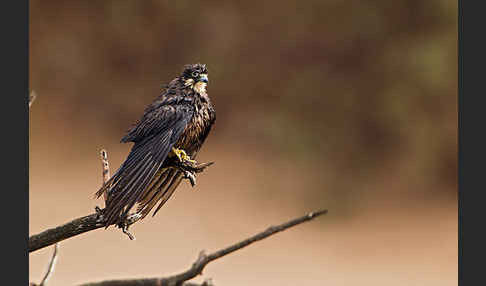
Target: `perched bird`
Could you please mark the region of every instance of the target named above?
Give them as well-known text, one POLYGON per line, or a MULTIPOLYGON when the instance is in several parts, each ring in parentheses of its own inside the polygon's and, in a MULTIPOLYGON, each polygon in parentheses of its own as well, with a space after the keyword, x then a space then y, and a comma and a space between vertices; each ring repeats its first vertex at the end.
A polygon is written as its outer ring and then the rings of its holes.
POLYGON ((122 223, 130 210, 137 204, 136 211, 144 218, 158 202, 159 204, 153 214, 154 216, 171 196, 184 177, 183 171, 176 167, 175 163, 186 162, 195 163, 194 159, 208 135, 215 120, 215 112, 205 88, 208 83, 208 71, 205 64, 186 65, 181 75, 172 80, 164 89, 161 95, 154 100, 145 110, 143 116, 127 133, 120 142, 135 142, 129 154, 121 166, 96 194, 98 198, 105 193, 107 194, 105 212, 106 226, 122 223))

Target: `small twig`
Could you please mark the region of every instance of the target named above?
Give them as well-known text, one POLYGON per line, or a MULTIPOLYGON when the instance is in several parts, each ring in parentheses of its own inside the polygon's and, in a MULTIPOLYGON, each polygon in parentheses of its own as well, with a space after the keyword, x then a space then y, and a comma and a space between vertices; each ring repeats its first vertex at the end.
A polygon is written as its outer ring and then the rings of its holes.
POLYGON ((31 106, 35 100, 37 96, 36 92, 33 90, 32 90, 29 95, 29 110, 31 106))
POLYGON ((45 286, 50 278, 51 274, 53 273, 54 269, 57 259, 58 255, 59 243, 56 243, 54 249, 51 259, 49 263, 47 271, 39 286, 45 286))
MULTIPOLYGON (((57 260, 59 247, 59 243, 55 243, 54 250, 50 260, 48 266, 47 270, 43 278, 38 286, 46 286, 51 276, 54 271, 55 265, 57 260)), ((34 90, 32 90, 29 95, 29 99, 28 103, 29 109, 30 109, 37 96, 37 95, 34 90)), ((38 285, 34 283, 30 283, 31 286, 36 286, 38 285)))
MULTIPOLYGON (((103 148, 100 152, 100 157, 102 165, 102 187, 110 178, 110 169, 108 160, 107 155, 107 151, 104 149, 103 148)), ((106 202, 107 196, 107 192, 106 190, 103 194, 104 201, 106 202)))
POLYGON ((232 245, 228 247, 206 255, 204 251, 201 251, 197 259, 193 264, 191 268, 179 274, 163 278, 151 278, 122 280, 112 280, 83 284, 79 286, 157 286, 171 286, 188 285, 183 283, 201 274, 206 265, 211 262, 224 256, 277 233, 297 225, 311 220, 319 216, 327 213, 327 210, 321 210, 292 220, 277 226, 272 226, 261 232, 249 238, 232 245))
POLYGON ((30 282, 30 286, 46 286, 49 279, 50 279, 51 275, 54 271, 55 265, 57 261, 59 245, 59 243, 56 243, 54 249, 52 256, 49 262, 47 271, 40 283, 41 284, 31 283, 30 282))

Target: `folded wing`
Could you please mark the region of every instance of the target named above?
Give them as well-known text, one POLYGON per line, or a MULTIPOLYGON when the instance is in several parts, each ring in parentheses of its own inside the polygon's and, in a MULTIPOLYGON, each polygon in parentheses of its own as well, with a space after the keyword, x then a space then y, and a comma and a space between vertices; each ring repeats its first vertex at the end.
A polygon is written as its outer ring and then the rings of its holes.
MULTIPOLYGON (((99 198, 105 190, 108 190, 108 198, 106 202, 105 216, 107 219, 107 226, 114 223, 118 223, 141 198, 147 197, 149 191, 153 189, 151 185, 156 177, 161 175, 159 172, 168 154, 190 121, 193 115, 193 107, 189 104, 165 102, 153 108, 148 108, 139 123, 133 128, 128 133, 122 140, 122 142, 135 142, 130 153, 125 161, 117 171, 110 179, 96 194, 99 198)), ((175 179, 171 173, 171 180, 175 179)))

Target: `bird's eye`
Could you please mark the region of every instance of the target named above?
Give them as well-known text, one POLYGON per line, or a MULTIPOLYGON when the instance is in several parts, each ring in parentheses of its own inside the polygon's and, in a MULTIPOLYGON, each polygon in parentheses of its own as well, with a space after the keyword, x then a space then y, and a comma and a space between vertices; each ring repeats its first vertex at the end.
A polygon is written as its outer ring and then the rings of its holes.
POLYGON ((200 74, 198 72, 194 71, 193 73, 192 71, 192 76, 195 77, 196 77, 200 74))

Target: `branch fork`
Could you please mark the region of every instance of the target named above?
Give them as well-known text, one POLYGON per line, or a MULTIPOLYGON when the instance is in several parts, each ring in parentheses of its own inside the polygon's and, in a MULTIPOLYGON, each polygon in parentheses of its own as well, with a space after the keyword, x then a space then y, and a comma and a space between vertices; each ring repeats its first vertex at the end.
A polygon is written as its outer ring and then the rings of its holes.
MULTIPOLYGON (((275 226, 269 226, 266 230, 246 239, 232 245, 209 254, 204 251, 200 252, 196 260, 189 269, 181 273, 167 277, 155 278, 130 279, 126 280, 111 280, 89 283, 81 285, 79 286, 127 286, 131 285, 144 286, 185 286, 194 285, 194 284, 186 281, 190 280, 202 274, 203 271, 207 264, 226 255, 239 250, 249 245, 292 227, 305 222, 310 221, 321 215, 327 214, 328 210, 320 210, 289 221, 285 223, 275 226)), ((208 285, 212 285, 211 280, 206 280, 203 284, 197 286, 208 285)))

